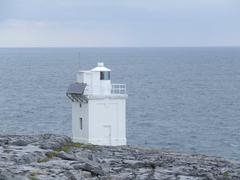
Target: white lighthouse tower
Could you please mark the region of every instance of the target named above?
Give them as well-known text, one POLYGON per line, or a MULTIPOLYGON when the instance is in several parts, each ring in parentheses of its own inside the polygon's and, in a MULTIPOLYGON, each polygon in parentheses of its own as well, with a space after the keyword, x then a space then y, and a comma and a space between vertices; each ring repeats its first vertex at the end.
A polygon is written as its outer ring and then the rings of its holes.
POLYGON ((96 144, 97 145, 110 145, 114 146, 121 145, 126 145, 126 101, 127 97, 125 84, 112 84, 110 74, 111 76, 111 70, 105 67, 103 63, 98 63, 98 66, 90 70, 86 71, 79 71, 77 74, 77 82, 70 85, 67 92, 67 96, 71 99, 72 103, 72 125, 73 141, 75 142, 96 144))

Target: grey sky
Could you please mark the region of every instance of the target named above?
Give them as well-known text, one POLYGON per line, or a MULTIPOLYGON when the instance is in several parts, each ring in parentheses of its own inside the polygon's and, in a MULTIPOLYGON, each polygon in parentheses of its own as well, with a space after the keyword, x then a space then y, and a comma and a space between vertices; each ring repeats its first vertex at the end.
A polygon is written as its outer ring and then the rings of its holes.
POLYGON ((240 46, 240 0, 84 0, 0 0, 0 47, 30 47, 49 46, 54 47, 58 46, 65 47, 81 46, 85 47, 102 46, 174 46, 240 46))

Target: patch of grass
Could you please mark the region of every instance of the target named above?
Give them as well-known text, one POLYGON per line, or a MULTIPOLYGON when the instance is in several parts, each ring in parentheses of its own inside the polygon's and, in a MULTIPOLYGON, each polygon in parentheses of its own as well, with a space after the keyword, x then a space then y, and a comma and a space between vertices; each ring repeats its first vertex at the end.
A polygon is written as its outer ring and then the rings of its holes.
POLYGON ((41 163, 49 161, 49 158, 43 158, 45 159, 40 159, 36 161, 39 163, 41 163))
POLYGON ((229 173, 227 171, 223 173, 224 178, 225 177, 228 177, 229 175, 229 173))
POLYGON ((60 148, 55 151, 61 152, 59 151, 69 152, 71 150, 71 146, 69 145, 65 145, 60 148))
POLYGON ((38 178, 33 176, 32 176, 27 177, 31 180, 38 180, 38 178))
POLYGON ((84 144, 80 147, 83 148, 91 150, 99 150, 99 151, 103 148, 97 145, 89 144, 84 144))
POLYGON ((52 152, 47 152, 46 155, 49 159, 54 157, 57 156, 58 152, 56 151, 50 151, 52 152))
POLYGON ((28 178, 31 180, 38 180, 38 178, 34 176, 29 176, 28 178))
POLYGON ((66 144, 63 146, 55 150, 55 151, 60 152, 61 151, 68 152, 73 148, 79 148, 84 147, 84 145, 80 143, 75 143, 71 142, 73 143, 66 144))
POLYGON ((46 154, 47 158, 41 159, 40 159, 36 162, 40 163, 49 161, 50 159, 57 156, 59 152, 63 151, 67 153, 68 152, 73 148, 81 148, 85 146, 84 144, 78 143, 68 143, 70 144, 65 144, 65 145, 59 148, 54 150, 54 151, 47 152, 46 154))
POLYGON ((77 143, 72 143, 72 145, 71 143, 72 147, 79 148, 83 147, 84 145, 85 144, 77 143))

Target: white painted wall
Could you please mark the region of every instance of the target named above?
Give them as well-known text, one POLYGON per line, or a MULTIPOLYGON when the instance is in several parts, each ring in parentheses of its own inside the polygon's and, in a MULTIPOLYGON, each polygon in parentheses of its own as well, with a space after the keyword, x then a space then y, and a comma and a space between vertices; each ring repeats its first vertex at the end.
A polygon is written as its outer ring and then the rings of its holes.
POLYGON ((100 71, 79 71, 77 74, 77 82, 82 83, 87 83, 87 90, 85 94, 92 95, 110 95, 111 93, 111 80, 100 80, 100 71))
POLYGON ((78 142, 84 143, 88 143, 89 135, 89 116, 89 108, 87 103, 81 103, 81 108, 79 102, 72 102, 72 125, 73 141, 78 142), (80 128, 80 118, 82 118, 82 131, 80 128))
POLYGON ((89 100, 89 142, 93 144, 104 145, 125 145, 126 143, 126 124, 125 111, 126 111, 125 107, 126 99, 124 98, 120 99, 110 98, 105 98, 101 99, 93 99, 89 100))
POLYGON ((111 80, 100 80, 100 71, 91 71, 92 75, 92 81, 90 85, 91 86, 93 91, 92 92, 93 95, 110 95, 111 93, 111 80))
POLYGON ((96 98, 92 97, 87 103, 83 103, 81 107, 79 102, 72 102, 72 123, 73 141, 75 142, 96 144, 99 145, 126 145, 126 119, 125 115, 126 111, 126 99, 124 98, 118 99, 120 98, 96 98), (80 120, 81 116, 83 120, 83 130, 80 129, 80 120))

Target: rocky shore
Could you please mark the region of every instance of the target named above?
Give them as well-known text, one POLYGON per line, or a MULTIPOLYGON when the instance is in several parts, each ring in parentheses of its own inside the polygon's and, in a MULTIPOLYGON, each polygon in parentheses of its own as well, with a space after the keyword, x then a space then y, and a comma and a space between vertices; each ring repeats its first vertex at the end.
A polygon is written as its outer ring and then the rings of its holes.
POLYGON ((117 147, 98 146, 73 143, 69 137, 65 136, 49 134, 43 134, 45 135, 23 136, 10 135, 4 136, 0 136, 0 180, 24 180, 26 179, 35 180, 39 179, 44 180, 56 180, 101 179, 150 179, 183 180, 235 180, 240 180, 240 163, 236 162, 231 162, 220 158, 201 155, 190 155, 150 150, 135 148, 127 146, 117 147))

